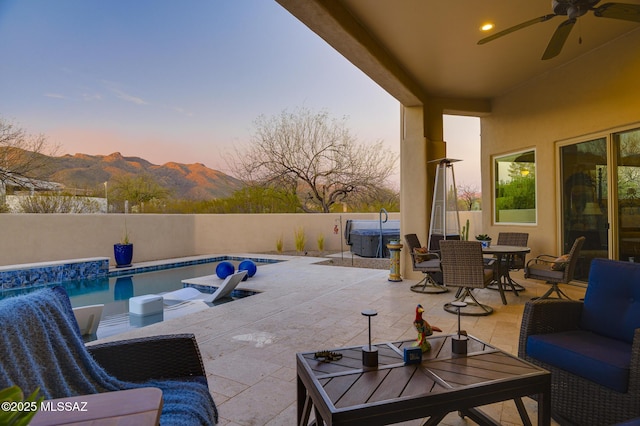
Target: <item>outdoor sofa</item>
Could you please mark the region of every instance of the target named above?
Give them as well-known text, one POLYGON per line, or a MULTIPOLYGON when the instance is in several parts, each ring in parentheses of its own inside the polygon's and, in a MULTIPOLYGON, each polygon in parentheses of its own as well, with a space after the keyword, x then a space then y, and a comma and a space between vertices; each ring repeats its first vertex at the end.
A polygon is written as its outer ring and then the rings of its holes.
POLYGON ((601 426, 619 423, 640 416, 640 264, 602 259, 594 259, 591 265, 587 290, 583 301, 560 299, 540 299, 526 302, 521 326, 518 356, 550 371, 552 375, 552 416, 562 424, 593 425, 601 426))

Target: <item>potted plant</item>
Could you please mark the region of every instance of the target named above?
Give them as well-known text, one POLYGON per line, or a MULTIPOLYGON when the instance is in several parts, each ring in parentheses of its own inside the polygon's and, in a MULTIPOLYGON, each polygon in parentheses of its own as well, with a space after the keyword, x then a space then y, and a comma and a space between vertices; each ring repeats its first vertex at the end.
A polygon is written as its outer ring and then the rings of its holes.
POLYGON ((492 238, 487 234, 480 234, 475 237, 476 239, 477 240, 481 242, 483 247, 490 247, 492 238))
POLYGON ((28 425, 39 409, 44 397, 38 397, 39 389, 38 387, 26 400, 22 391, 17 385, 0 390, 0 400, 3 408, 0 412, 0 424, 4 425, 23 426, 28 425), (13 406, 12 403, 16 403, 20 407, 24 408, 20 410, 12 409, 4 409, 5 407, 9 408, 13 406))
POLYGON ((119 268, 127 267, 131 266, 133 254, 133 244, 130 242, 127 227, 125 221, 125 226, 123 235, 120 243, 114 244, 114 256, 116 263, 116 267, 119 268))

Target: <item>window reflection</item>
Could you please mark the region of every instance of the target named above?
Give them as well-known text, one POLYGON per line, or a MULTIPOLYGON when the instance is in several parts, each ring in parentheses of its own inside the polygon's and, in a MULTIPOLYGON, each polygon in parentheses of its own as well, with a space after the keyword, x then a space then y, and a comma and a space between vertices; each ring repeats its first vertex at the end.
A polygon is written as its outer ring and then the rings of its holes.
POLYGON ((618 148, 617 175, 620 244, 619 249, 619 259, 624 260, 640 262, 640 128, 630 131, 614 134, 614 140, 618 148))
POLYGON ((498 157, 494 159, 495 175, 495 223, 536 223, 536 207, 535 150, 531 150, 498 157))
POLYGON ((606 182, 607 170, 606 137, 593 140, 565 146, 561 148, 562 200, 563 222, 563 253, 568 253, 576 238, 583 236, 587 239, 582 248, 574 276, 576 280, 587 281, 591 259, 599 257, 607 257, 608 251, 607 220, 607 202, 608 192, 606 182))

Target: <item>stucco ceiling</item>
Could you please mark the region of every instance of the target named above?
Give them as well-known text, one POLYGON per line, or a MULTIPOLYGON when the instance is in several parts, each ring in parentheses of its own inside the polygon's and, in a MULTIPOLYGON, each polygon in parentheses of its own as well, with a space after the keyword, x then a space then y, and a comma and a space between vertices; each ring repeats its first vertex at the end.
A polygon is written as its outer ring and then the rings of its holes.
MULTIPOLYGON (((505 94, 524 83, 595 49, 606 49, 608 43, 630 32, 640 30, 640 23, 596 17, 590 12, 579 18, 562 51, 556 58, 543 61, 541 57, 555 29, 567 17, 561 16, 528 27, 483 45, 477 45, 478 40, 491 34, 480 31, 481 25, 488 21, 495 23, 495 31, 500 31, 530 19, 553 13, 550 0, 304 0, 276 0, 404 104, 416 103, 425 96, 451 99, 486 100, 505 94)), ((596 78, 598 70, 583 70, 596 78)), ((640 0, 626 0, 627 3, 640 4, 640 0)))

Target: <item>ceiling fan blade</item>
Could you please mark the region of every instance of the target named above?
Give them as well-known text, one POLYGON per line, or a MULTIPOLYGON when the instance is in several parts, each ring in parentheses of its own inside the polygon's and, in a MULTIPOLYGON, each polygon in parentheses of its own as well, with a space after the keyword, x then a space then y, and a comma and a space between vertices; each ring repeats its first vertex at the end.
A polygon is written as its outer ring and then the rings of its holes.
POLYGON ((561 51, 574 25, 575 25, 576 19, 569 19, 569 20, 562 22, 558 27, 554 33, 541 59, 544 60, 550 59, 558 55, 561 51))
POLYGON ((624 20, 636 22, 640 22, 640 5, 636 4, 618 3, 606 3, 594 9, 594 16, 601 17, 624 20))
POLYGON ((482 39, 478 41, 478 45, 484 44, 511 33, 529 26, 540 22, 544 22, 558 15, 554 14, 550 14, 535 18, 517 25, 504 30, 482 39))

